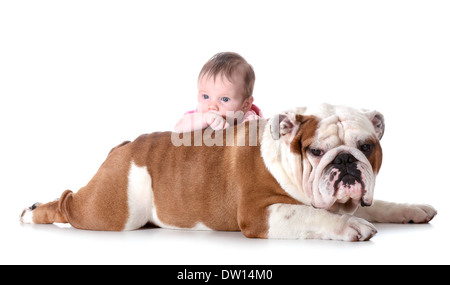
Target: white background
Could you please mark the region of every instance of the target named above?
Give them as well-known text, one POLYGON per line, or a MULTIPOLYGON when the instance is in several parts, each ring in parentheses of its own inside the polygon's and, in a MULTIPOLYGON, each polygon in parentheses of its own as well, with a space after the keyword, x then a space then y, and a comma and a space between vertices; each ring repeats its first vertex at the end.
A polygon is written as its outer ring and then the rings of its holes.
POLYGON ((0 264, 30 263, 225 264, 450 263, 449 162, 448 142, 450 79, 450 5, 448 1, 307 1, 265 0, 187 1, 67 1, 0 1, 0 264), (327 102, 380 110, 386 117, 386 131, 383 139, 384 163, 377 181, 376 198, 398 202, 427 203, 437 208, 440 214, 428 225, 378 225, 379 232, 370 242, 350 243, 327 241, 248 240, 239 232, 196 232, 156 229, 148 229, 123 233, 90 232, 52 225, 20 225, 18 219, 22 209, 37 201, 47 202, 56 198, 66 189, 77 190, 88 182, 105 158, 110 149, 124 140, 131 140, 143 133, 172 129, 178 118, 196 105, 196 80, 201 67, 214 54, 223 51, 237 51, 252 64, 256 72, 255 101, 267 117, 290 107, 327 102))

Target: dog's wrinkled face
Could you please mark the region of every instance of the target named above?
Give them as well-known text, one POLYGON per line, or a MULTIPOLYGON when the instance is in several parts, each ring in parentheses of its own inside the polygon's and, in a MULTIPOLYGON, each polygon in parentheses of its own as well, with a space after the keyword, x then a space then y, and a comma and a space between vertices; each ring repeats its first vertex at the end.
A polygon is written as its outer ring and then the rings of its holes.
POLYGON ((279 115, 279 130, 276 123, 271 125, 272 138, 279 142, 277 146, 281 154, 280 158, 284 170, 301 193, 289 193, 304 203, 308 203, 314 207, 340 213, 353 213, 360 206, 370 206, 372 202, 376 176, 381 166, 382 158, 382 150, 379 142, 384 132, 384 118, 379 112, 373 111, 369 112, 341 106, 323 105, 306 116, 306 108, 298 109, 279 115))

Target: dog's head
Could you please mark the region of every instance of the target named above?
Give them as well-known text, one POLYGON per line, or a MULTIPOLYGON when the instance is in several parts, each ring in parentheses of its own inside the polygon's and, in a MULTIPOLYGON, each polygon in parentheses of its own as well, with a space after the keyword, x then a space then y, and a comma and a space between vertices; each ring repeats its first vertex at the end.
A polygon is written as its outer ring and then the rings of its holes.
POLYGON ((271 119, 266 129, 262 143, 262 154, 266 165, 285 191, 300 202, 311 205, 316 208, 326 209, 333 212, 341 212, 352 213, 360 206, 370 206, 372 202, 376 176, 380 169, 382 161, 382 150, 379 142, 384 132, 384 118, 382 114, 376 111, 359 110, 348 107, 323 104, 315 110, 304 108, 299 108, 284 112, 271 119))

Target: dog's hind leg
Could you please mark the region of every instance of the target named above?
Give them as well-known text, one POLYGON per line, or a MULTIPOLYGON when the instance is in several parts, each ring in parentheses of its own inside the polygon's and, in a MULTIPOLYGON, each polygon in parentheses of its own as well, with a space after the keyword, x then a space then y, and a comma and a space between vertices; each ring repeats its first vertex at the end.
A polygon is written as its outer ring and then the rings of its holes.
POLYGON ((69 223, 75 228, 88 230, 111 231, 120 231, 124 229, 128 217, 127 192, 127 178, 128 168, 127 163, 110 166, 108 161, 99 170, 89 183, 75 193, 69 190, 65 191, 58 200, 44 204, 35 204, 31 207, 23 211, 21 218, 21 222, 26 223, 40 224, 61 223, 69 223))
MULTIPOLYGON (((134 223, 130 225, 127 224, 130 214, 128 202, 129 175, 133 164, 131 160, 131 143, 122 144, 111 151, 107 158, 90 182, 75 193, 69 190, 65 191, 58 200, 45 204, 35 204, 31 207, 24 210, 21 216, 21 222, 26 223, 42 224, 57 223, 69 223, 76 228, 88 230, 111 231, 120 231, 125 229, 129 230, 138 228, 141 224, 134 223)), ((138 211, 138 217, 141 211, 138 211)))
POLYGON ((21 223, 38 224, 69 223, 75 228, 88 230, 111 231, 119 231, 123 230, 128 216, 127 200, 125 191, 119 191, 121 187, 114 185, 111 187, 105 187, 103 180, 100 184, 95 183, 97 179, 95 178, 85 187, 81 188, 76 194, 69 190, 65 191, 58 200, 44 204, 37 203, 23 211, 20 219, 21 223))
POLYGON ((68 222, 66 217, 61 210, 60 205, 61 205, 60 201, 64 201, 73 191, 68 190, 63 193, 60 199, 45 204, 37 203, 34 204, 30 207, 24 210, 21 215, 20 220, 22 223, 39 224, 66 223, 68 222))

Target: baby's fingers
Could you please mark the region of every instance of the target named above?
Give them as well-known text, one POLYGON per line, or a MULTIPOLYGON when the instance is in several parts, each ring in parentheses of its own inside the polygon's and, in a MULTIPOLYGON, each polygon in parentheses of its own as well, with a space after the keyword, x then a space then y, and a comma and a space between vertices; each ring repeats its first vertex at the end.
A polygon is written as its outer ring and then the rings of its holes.
POLYGON ((213 130, 220 130, 226 128, 230 126, 229 124, 226 120, 221 117, 217 117, 210 126, 213 130))

